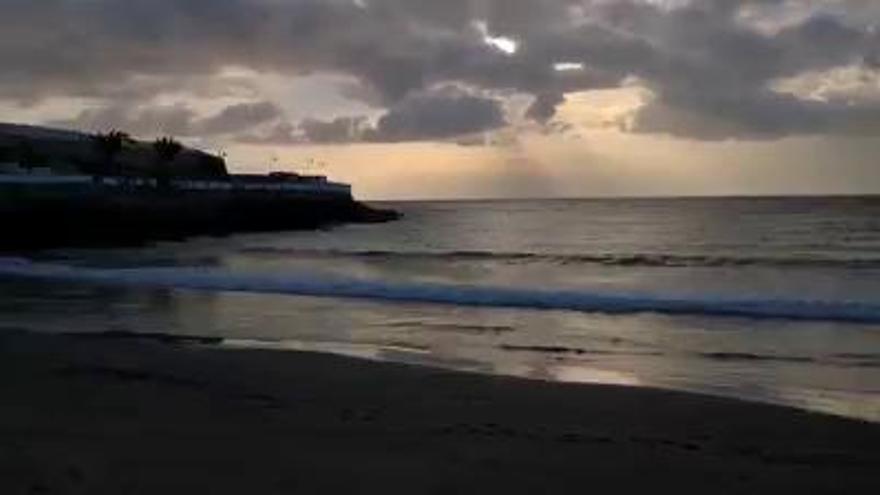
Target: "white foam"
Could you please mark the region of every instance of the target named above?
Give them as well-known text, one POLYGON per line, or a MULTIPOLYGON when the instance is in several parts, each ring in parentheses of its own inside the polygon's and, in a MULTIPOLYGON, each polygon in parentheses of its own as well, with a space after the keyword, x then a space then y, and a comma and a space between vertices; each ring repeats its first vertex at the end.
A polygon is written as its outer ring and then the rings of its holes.
POLYGON ((700 297, 674 298, 657 295, 595 292, 588 290, 550 290, 526 288, 509 288, 431 283, 411 283, 338 277, 314 272, 277 274, 238 272, 214 268, 155 268, 109 269, 85 268, 54 264, 32 263, 18 259, 0 258, 0 275, 55 280, 64 280, 116 285, 221 291, 285 294, 322 297, 334 297, 492 307, 508 307, 621 314, 650 312, 664 314, 835 321, 869 323, 880 323, 880 305, 841 301, 820 301, 768 298, 742 298, 700 297))

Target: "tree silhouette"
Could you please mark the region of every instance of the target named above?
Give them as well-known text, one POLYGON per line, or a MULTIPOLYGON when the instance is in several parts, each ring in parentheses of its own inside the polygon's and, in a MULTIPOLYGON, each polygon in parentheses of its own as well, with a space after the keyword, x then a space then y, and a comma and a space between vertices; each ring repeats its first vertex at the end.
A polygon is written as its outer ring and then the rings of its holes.
POLYGON ((172 174, 170 168, 171 164, 177 156, 183 149, 182 145, 171 137, 164 137, 154 141, 153 146, 155 152, 158 158, 158 162, 156 168, 157 185, 161 188, 165 189, 170 187, 172 174))
POLYGON ((120 177, 123 175, 122 165, 115 159, 123 149, 125 141, 130 139, 129 135, 123 132, 116 130, 112 130, 105 134, 99 134, 95 136, 95 145, 103 159, 102 175, 109 175, 114 174, 120 177))

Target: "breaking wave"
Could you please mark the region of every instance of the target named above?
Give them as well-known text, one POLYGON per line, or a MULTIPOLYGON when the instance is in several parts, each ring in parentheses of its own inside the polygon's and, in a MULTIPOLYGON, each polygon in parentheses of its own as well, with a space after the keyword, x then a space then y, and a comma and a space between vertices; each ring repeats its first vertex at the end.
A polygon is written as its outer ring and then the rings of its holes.
POLYGON ((867 257, 861 258, 840 258, 817 255, 755 256, 651 253, 613 254, 559 254, 524 252, 497 252, 473 250, 451 251, 415 251, 307 249, 264 247, 241 248, 240 253, 257 256, 278 257, 327 258, 355 258, 385 260, 405 259, 451 261, 459 261, 540 262, 566 265, 573 264, 616 266, 671 267, 742 267, 750 266, 774 267, 853 268, 851 269, 880 268, 880 258, 867 257))
POLYGON ((596 292, 587 290, 554 290, 481 286, 415 282, 411 283, 341 277, 315 273, 294 273, 280 274, 240 272, 213 268, 152 268, 102 269, 30 262, 26 260, 0 259, 0 276, 72 281, 125 286, 281 294, 306 296, 352 298, 402 302, 434 303, 467 306, 563 310, 612 314, 653 313, 673 315, 698 315, 763 319, 811 320, 868 323, 880 323, 880 305, 869 303, 783 299, 700 297, 665 297, 658 295, 596 292))

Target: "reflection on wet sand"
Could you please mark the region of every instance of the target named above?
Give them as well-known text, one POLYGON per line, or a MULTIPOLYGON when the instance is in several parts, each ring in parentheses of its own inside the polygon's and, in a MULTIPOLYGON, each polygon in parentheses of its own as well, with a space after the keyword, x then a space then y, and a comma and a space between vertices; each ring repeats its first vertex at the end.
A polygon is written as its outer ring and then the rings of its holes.
POLYGON ((636 376, 629 373, 583 366, 573 365, 560 365, 558 366, 552 366, 547 369, 547 373, 557 381, 580 383, 603 384, 631 386, 641 386, 646 384, 636 376))
POLYGON ((784 322, 720 321, 715 328, 700 320, 643 315, 626 317, 553 311, 543 312, 439 306, 418 304, 397 305, 360 301, 203 291, 159 290, 6 280, 0 282, 0 328, 21 328, 46 332, 174 335, 221 338, 228 347, 250 347, 340 354, 352 357, 553 381, 612 384, 686 390, 782 404, 880 421, 880 377, 874 372, 877 356, 865 351, 867 329, 823 324, 787 326, 784 322))

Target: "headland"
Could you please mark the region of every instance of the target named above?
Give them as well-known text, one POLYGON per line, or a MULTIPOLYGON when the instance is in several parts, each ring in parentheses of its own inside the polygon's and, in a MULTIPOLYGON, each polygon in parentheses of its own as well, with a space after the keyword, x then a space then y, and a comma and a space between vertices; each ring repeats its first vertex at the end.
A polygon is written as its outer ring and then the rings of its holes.
POLYGON ((185 147, 170 139, 161 139, 151 143, 137 141, 120 132, 96 135, 27 126, 0 124, 0 214, 5 220, 6 235, 0 241, 0 250, 21 250, 66 246, 123 245, 201 235, 224 235, 234 233, 318 228, 339 223, 382 222, 397 219, 396 212, 372 208, 354 199, 350 185, 331 181, 324 176, 279 172, 262 175, 229 173, 223 158, 185 147))

